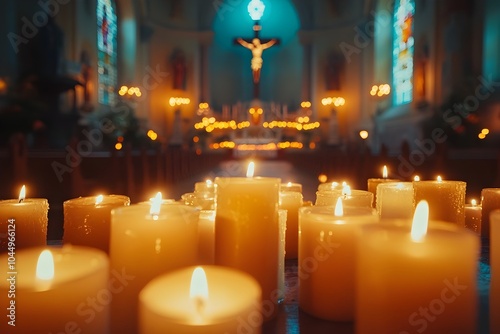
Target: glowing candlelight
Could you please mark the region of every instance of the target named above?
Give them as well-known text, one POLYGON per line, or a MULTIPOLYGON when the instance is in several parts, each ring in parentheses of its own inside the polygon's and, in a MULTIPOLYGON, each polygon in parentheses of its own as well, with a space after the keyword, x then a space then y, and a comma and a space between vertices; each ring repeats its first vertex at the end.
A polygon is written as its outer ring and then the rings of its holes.
POLYGON ((102 203, 104 198, 104 196, 103 195, 99 195, 96 197, 95 204, 96 205, 98 205, 102 203))
POLYGON ((417 204, 414 215, 411 231, 411 239, 416 242, 420 242, 423 240, 427 233, 428 224, 429 220, 429 206, 427 201, 423 200, 417 204))
POLYGON ((36 277, 41 280, 52 280, 54 277, 54 259, 52 254, 49 250, 45 250, 41 252, 37 262, 36 273, 36 277))
POLYGON ((385 179, 387 179, 388 175, 388 170, 386 165, 384 165, 383 168, 382 177, 385 179))
POLYGON ((19 198, 19 203, 23 202, 26 196, 26 189, 25 185, 23 185, 20 191, 19 198))
POLYGON ((341 197, 340 196, 337 200, 335 207, 334 214, 334 215, 338 217, 343 216, 343 206, 341 197))
POLYGON ((255 165, 253 161, 249 163, 247 169, 246 177, 248 178, 252 178, 254 175, 254 173, 255 165))
POLYGON ((154 219, 158 219, 157 218, 160 213, 160 210, 162 202, 162 196, 161 192, 158 192, 155 197, 151 202, 150 214, 152 215, 154 219))

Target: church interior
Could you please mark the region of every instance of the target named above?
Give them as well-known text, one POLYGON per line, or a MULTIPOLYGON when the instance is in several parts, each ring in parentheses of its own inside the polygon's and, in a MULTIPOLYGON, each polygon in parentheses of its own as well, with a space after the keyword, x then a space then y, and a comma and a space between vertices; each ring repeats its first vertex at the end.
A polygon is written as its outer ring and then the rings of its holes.
MULTIPOLYGON (((301 183, 305 201, 315 202, 319 184, 347 180, 353 189, 367 190, 367 179, 382 177, 382 166, 388 167, 388 178, 412 183, 416 176, 423 180, 434 180, 438 176, 468 183, 464 201, 481 198, 482 189, 500 187, 500 2, 491 0, 77 0, 2 0, 0 7, 0 121, 0 199, 16 198, 22 185, 26 185, 28 197, 49 199, 47 240, 63 240, 65 200, 102 193, 128 195, 132 204, 150 199, 157 191, 176 201, 193 191, 195 182, 222 177, 244 177, 248 160, 256 161, 256 175, 301 183)), ((293 316, 278 321, 290 323, 267 325, 265 333, 319 333, 326 329, 341 333, 354 333, 353 328, 314 322, 313 318, 293 316)))

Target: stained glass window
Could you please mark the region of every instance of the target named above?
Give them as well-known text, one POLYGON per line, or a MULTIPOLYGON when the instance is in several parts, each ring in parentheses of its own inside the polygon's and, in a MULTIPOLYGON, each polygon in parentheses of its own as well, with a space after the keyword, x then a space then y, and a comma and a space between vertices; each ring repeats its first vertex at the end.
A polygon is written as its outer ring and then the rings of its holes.
POLYGON ((115 2, 112 0, 97 0, 97 21, 98 27, 97 32, 98 66, 98 99, 99 103, 113 106, 116 102, 117 76, 117 19, 115 2))
POLYGON ((399 105, 411 102, 413 98, 413 71, 414 49, 414 39, 413 32, 415 8, 415 4, 414 0, 396 0, 394 7, 394 24, 393 28, 394 32, 393 51, 393 96, 395 105, 399 105))

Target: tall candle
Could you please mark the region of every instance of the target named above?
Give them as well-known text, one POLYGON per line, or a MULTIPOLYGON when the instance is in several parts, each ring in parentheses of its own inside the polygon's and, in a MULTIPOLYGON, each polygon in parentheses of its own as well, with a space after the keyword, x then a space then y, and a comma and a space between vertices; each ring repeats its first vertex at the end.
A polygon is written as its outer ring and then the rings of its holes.
POLYGON ((285 296, 286 292, 285 279, 285 257, 286 235, 286 229, 287 217, 288 213, 287 210, 280 209, 278 210, 279 222, 279 236, 278 259, 278 302, 280 303, 284 301, 285 296))
POLYGON ((490 251, 490 256, 491 274, 490 291, 489 295, 490 297, 489 315, 490 321, 490 333, 500 333, 500 316, 499 318, 500 310, 500 210, 495 210, 490 213, 490 222, 491 220, 490 229, 491 234, 490 251))
POLYGON ((465 226, 465 204, 466 182, 449 180, 442 180, 439 176, 437 180, 429 180, 413 182, 415 204, 422 200, 426 200, 431 208, 430 215, 430 220, 438 220, 451 222, 463 227, 465 226))
POLYGON ((377 222, 378 218, 374 210, 370 207, 362 208, 343 208, 328 206, 318 206, 314 207, 304 207, 299 210, 299 257, 298 261, 299 269, 299 305, 302 310, 318 318, 336 321, 353 321, 355 308, 355 284, 357 243, 360 226, 377 222))
POLYGON ((466 204, 464 208, 465 210, 465 227, 471 230, 480 235, 481 233, 481 224, 482 208, 481 204, 477 204, 476 200, 472 199, 470 204, 466 204))
POLYGON ((363 227, 359 244, 358 261, 356 311, 356 333, 412 333, 441 334, 445 333, 468 334, 476 332, 478 298, 476 284, 477 265, 480 246, 479 237, 472 232, 462 227, 444 222, 428 221, 428 212, 423 204, 417 205, 413 226, 410 221, 399 224, 382 223, 363 227))
POLYGON ((152 205, 138 204, 113 209, 111 215, 110 263, 111 268, 131 278, 126 287, 122 292, 113 297, 111 308, 111 327, 113 333, 135 333, 137 329, 138 295, 141 289, 152 279, 160 274, 186 266, 195 265, 198 258, 198 228, 199 210, 194 207, 173 203, 157 205, 161 198, 157 198, 152 205))
POLYGON ((481 236, 487 239, 489 239, 491 229, 490 228, 490 215, 492 211, 496 209, 500 209, 500 188, 484 188, 481 192, 482 213, 481 217, 481 236))
POLYGON ((7 254, 0 255, 0 265, 4 279, 0 280, 1 308, 5 312, 0 323, 0 332, 25 334, 30 333, 84 333, 107 334, 109 330, 109 301, 113 296, 113 291, 110 284, 108 259, 105 253, 99 250, 86 247, 66 245, 62 247, 34 247, 16 252, 13 263, 7 254), (40 267, 37 272, 37 266, 40 256, 40 267))
POLYGON ((389 178, 388 177, 388 171, 387 166, 383 166, 382 174, 382 178, 369 178, 367 181, 367 190, 372 193, 374 197, 373 202, 373 207, 376 207, 377 197, 377 186, 382 183, 389 182, 396 182, 400 181, 399 179, 389 178))
POLYGON ((111 210, 117 207, 130 205, 130 197, 122 195, 99 195, 97 196, 81 197, 68 200, 63 202, 64 220, 64 226, 63 243, 86 246, 97 248, 109 253, 110 226, 111 214, 111 210))
POLYGON ((414 208, 414 191, 412 182, 388 182, 386 183, 382 183, 377 186, 377 199, 376 208, 380 218, 383 219, 411 219, 414 208))
POLYGON ((268 177, 246 177, 219 177, 215 178, 216 190, 215 247, 215 264, 230 267, 244 271, 256 278, 261 286, 263 297, 263 310, 266 303, 266 309, 263 313, 265 320, 269 320, 277 314, 278 292, 278 257, 271 254, 278 254, 279 240, 279 227, 278 212, 280 179, 268 177))
POLYGON ((296 259, 298 255, 298 212, 299 208, 303 205, 303 198, 302 193, 298 192, 290 191, 280 191, 280 197, 279 208, 287 211, 286 224, 286 228, 285 257, 288 259, 296 259))
POLYGON ((210 265, 214 264, 215 248, 215 210, 201 210, 199 215, 198 228, 198 264, 210 265))
POLYGON ((218 334, 222 333, 235 334, 240 333, 261 334, 262 319, 260 315, 261 288, 257 281, 248 274, 231 268, 218 266, 204 266, 202 267, 189 267, 159 276, 147 284, 140 294, 140 307, 139 311, 140 325, 139 334, 162 334, 166 333, 187 334, 218 334))
POLYGON ((20 192, 19 199, 0 200, 0 234, 7 236, 0 239, 0 252, 4 252, 39 246, 45 246, 47 242, 48 212, 49 207, 48 200, 44 198, 25 198, 26 191, 24 185, 20 192))

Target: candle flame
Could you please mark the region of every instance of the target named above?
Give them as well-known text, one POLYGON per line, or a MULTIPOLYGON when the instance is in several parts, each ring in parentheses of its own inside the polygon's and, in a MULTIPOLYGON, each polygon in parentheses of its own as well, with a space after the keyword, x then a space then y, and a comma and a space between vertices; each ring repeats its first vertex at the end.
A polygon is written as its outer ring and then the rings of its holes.
POLYGON ((442 178, 439 174, 437 177, 437 181, 440 182, 442 182, 442 178))
POLYGON ((388 170, 386 164, 385 166, 384 164, 383 169, 382 175, 385 180, 388 176, 388 170))
POLYGON ((252 161, 248 164, 246 176, 247 178, 251 178, 255 175, 254 174, 255 165, 253 161, 252 161))
POLYGON ((420 178, 417 174, 414 178, 414 181, 418 182, 419 180, 420 182, 420 178))
POLYGON ((288 182, 287 185, 289 187, 293 186, 292 185, 292 182, 288 182))
POLYGON ((421 242, 426 235, 428 227, 429 219, 429 206, 427 201, 423 200, 418 203, 416 207, 412 224, 411 233, 411 239, 416 242, 421 242))
POLYGON ((476 206, 477 204, 477 203, 476 199, 472 199, 471 202, 472 206, 476 206))
POLYGON ((157 216, 159 215, 162 202, 162 196, 161 192, 158 192, 151 202, 150 214, 156 219, 158 218, 157 216))
POLYGON ((206 274, 202 267, 196 267, 193 272, 191 279, 190 290, 190 299, 196 302, 198 311, 201 312, 204 304, 207 302, 209 293, 207 279, 206 274))
POLYGON ((54 278, 54 260, 53 255, 49 250, 45 250, 40 253, 37 263, 36 272, 36 277, 41 280, 50 280, 54 278))
POLYGON ((205 181, 207 186, 209 187, 212 186, 212 181, 209 179, 208 179, 205 181))
POLYGON ((26 189, 25 185, 23 185, 20 191, 19 198, 19 203, 20 203, 25 199, 26 195, 26 189))
POLYGON ((343 186, 342 192, 342 196, 348 196, 352 195, 351 189, 349 185, 347 185, 347 184, 343 186))
POLYGON ((97 196, 95 201, 95 205, 98 205, 102 203, 103 202, 103 198, 104 198, 102 194, 97 196))
POLYGON ((335 216, 339 217, 343 216, 343 206, 342 199, 340 196, 337 200, 335 207, 334 214, 335 216))

